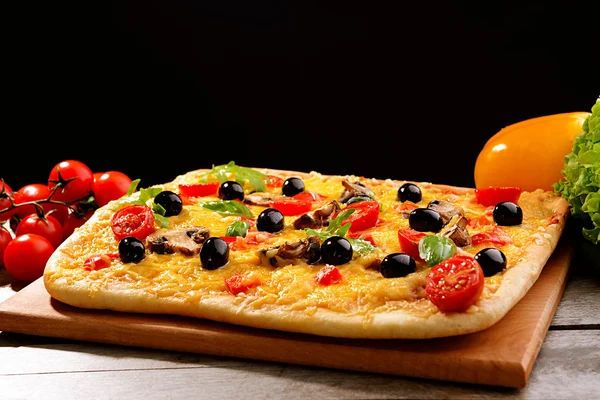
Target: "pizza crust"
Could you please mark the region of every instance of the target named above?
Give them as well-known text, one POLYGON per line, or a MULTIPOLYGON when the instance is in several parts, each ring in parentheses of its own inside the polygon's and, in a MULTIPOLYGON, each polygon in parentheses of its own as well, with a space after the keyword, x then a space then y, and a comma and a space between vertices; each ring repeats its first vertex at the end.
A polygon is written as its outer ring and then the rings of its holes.
MULTIPOLYGON (((63 250, 82 240, 80 230, 76 230, 53 254, 47 264, 44 276, 45 287, 52 297, 67 304, 77 307, 149 314, 172 314, 212 320, 251 327, 312 334, 332 337, 377 339, 382 338, 422 339, 462 335, 486 329, 500 320, 527 292, 538 278, 546 262, 556 247, 563 230, 569 207, 564 199, 558 197, 543 205, 554 210, 553 221, 526 250, 519 261, 504 273, 501 283, 495 293, 487 298, 483 298, 464 313, 447 313, 437 312, 425 317, 407 310, 398 310, 374 312, 369 315, 340 313, 319 307, 314 314, 308 314, 301 310, 284 309, 275 305, 265 305, 260 308, 245 306, 243 302, 233 303, 234 296, 227 294, 203 297, 199 302, 190 302, 178 297, 158 297, 124 282, 112 282, 100 290, 90 291, 88 283, 83 280, 73 281, 60 275, 60 261, 70 257, 63 250)), ((453 191, 460 194, 467 193, 473 189, 421 182, 413 182, 421 186, 453 191)), ((299 172, 257 168, 262 172, 270 174, 305 177, 310 174, 299 172)), ((100 214, 109 211, 105 205, 85 224, 94 224, 100 214)), ((205 171, 197 170, 176 178, 172 183, 182 182, 187 176, 205 171)))

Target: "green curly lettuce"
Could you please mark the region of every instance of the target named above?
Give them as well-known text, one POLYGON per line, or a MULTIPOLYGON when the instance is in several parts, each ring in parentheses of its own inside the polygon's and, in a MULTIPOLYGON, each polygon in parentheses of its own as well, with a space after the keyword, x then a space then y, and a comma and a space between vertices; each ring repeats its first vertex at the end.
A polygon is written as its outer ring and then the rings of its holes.
POLYGON ((572 152, 565 156, 562 173, 563 179, 555 183, 553 187, 555 192, 567 200, 571 208, 571 214, 576 217, 580 217, 588 220, 588 226, 582 228, 583 237, 595 244, 600 243, 600 95, 592 109, 592 113, 586 119, 582 125, 582 131, 576 138, 574 142, 572 152))

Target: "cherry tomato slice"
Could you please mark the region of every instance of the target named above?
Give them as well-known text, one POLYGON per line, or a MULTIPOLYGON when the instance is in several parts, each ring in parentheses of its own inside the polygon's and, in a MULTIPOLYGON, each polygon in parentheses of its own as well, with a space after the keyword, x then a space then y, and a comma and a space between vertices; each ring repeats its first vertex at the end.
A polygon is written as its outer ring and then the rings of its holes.
POLYGON ((155 231, 155 218, 151 210, 148 206, 139 204, 133 204, 125 207, 117 211, 113 216, 111 220, 111 227, 117 241, 119 241, 125 237, 132 236, 142 241, 151 233, 155 231))
POLYGON ((253 287, 260 286, 261 282, 259 278, 253 275, 247 276, 242 276, 240 273, 236 273, 229 277, 230 278, 225 278, 225 282, 226 286, 231 293, 235 295, 239 293, 244 292, 253 287))
POLYGON ((468 256, 453 256, 443 261, 439 264, 433 267, 427 276, 426 281, 426 294, 429 300, 443 312, 461 312, 467 309, 478 300, 483 290, 484 284, 484 276, 482 268, 476 260, 468 256))
POLYGON ((284 179, 278 176, 274 175, 267 175, 266 184, 267 187, 272 188, 277 188, 282 186, 284 181, 284 179))
POLYGON ((297 194, 291 197, 298 200, 311 201, 311 202, 325 198, 325 196, 315 192, 308 191, 304 190, 306 191, 297 194))
POLYGON ((341 282, 343 280, 343 276, 337 267, 329 265, 322 268, 317 274, 314 279, 319 284, 324 286, 328 286, 332 284, 336 284, 341 282))
POLYGON ((401 251, 411 256, 416 260, 422 260, 419 253, 418 247, 420 240, 427 234, 411 229, 398 229, 398 238, 400 246, 401 251))
POLYGON ((312 201, 303 200, 299 200, 292 197, 282 197, 274 199, 271 203, 271 207, 275 208, 281 212, 285 216, 292 216, 304 214, 312 210, 312 201))
POLYGON ((484 206, 494 206, 501 202, 507 201, 512 202, 516 204, 522 192, 522 189, 518 187, 489 187, 487 188, 475 189, 475 193, 476 199, 478 203, 484 206))
POLYGON ((356 209, 347 219, 342 222, 342 226, 348 223, 352 224, 349 229, 349 232, 355 232, 364 230, 375 226, 378 221, 380 206, 378 202, 373 200, 367 200, 354 203, 345 207, 334 215, 334 219, 341 212, 348 209, 356 209))
POLYGON ((495 225, 491 230, 478 233, 471 236, 472 244, 474 246, 483 243, 489 243, 502 246, 508 244, 512 243, 512 239, 504 229, 495 225))
POLYGON ((179 192, 185 196, 192 197, 197 197, 212 196, 217 195, 220 186, 220 182, 209 182, 211 183, 191 184, 182 184, 178 185, 179 192))
POLYGON ((83 268, 89 271, 102 269, 107 268, 111 265, 112 261, 120 257, 118 253, 108 253, 106 254, 95 255, 90 257, 84 261, 84 266, 83 268))

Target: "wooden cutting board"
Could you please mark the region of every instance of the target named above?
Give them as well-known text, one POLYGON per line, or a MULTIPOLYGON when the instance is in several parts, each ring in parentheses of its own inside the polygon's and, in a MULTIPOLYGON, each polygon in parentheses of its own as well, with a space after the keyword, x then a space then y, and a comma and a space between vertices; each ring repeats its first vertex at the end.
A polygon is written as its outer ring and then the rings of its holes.
POLYGON ((483 332, 450 338, 422 340, 372 340, 340 339, 249 328, 204 320, 173 316, 134 314, 78 309, 51 299, 40 278, 0 304, 0 331, 11 332, 96 342, 251 359, 414 377, 524 388, 564 289, 572 255, 572 248, 562 242, 549 260, 538 280, 525 297, 498 323, 483 332))

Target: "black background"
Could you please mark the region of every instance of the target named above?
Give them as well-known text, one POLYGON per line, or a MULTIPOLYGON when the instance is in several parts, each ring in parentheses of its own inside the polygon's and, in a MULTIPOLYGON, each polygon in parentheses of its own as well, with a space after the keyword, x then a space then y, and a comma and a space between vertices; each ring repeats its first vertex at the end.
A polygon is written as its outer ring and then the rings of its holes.
POLYGON ((590 110, 598 95, 597 68, 596 12, 585 3, 467 2, 389 2, 384 5, 377 2, 143 1, 109 2, 2 2, 2 127, 0 175, 15 189, 29 183, 44 183, 53 165, 67 158, 83 161, 94 171, 119 170, 142 180, 142 186, 165 182, 189 170, 234 161, 241 165, 425 181, 472 186, 475 159, 488 138, 505 126, 528 118, 557 113, 590 110))

